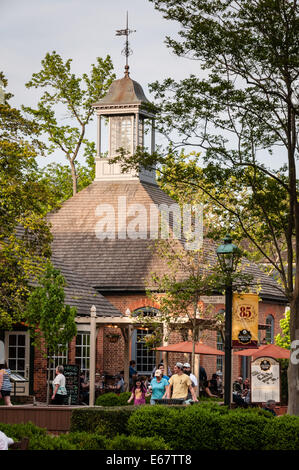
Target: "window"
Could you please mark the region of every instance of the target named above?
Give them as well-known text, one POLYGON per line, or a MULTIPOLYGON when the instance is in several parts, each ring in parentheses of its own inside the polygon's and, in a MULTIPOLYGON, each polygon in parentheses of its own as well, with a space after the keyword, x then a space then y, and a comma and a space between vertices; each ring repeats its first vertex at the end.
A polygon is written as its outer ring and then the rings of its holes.
POLYGON ((48 356, 48 361, 47 370, 51 369, 50 370, 50 381, 54 380, 54 379, 56 375, 56 367, 60 365, 64 365, 67 364, 68 360, 68 348, 64 349, 66 350, 59 349, 56 354, 52 356, 51 357, 51 361, 49 360, 50 356, 48 356))
POLYGON ((124 148, 125 151, 132 152, 132 131, 133 127, 132 122, 132 116, 114 116, 110 118, 110 156, 114 156, 117 155, 117 150, 120 148, 124 148))
MULTIPOLYGON (((217 349, 221 351, 223 351, 224 347, 224 345, 221 333, 219 332, 221 331, 217 331, 217 349)), ((218 370, 223 371, 223 356, 217 356, 216 366, 216 370, 218 370)))
MULTIPOLYGON (((136 329, 132 337, 132 357, 136 362, 136 367, 139 374, 149 375, 152 371, 156 364, 156 351, 150 349, 146 347, 144 337, 147 335, 152 333, 152 330, 146 329, 136 329)), ((146 316, 156 316, 159 312, 158 310, 150 307, 146 307, 137 310, 132 314, 135 316, 141 315, 146 316)))
POLYGON ((76 338, 75 361, 76 365, 78 365, 80 370, 84 372, 85 377, 88 378, 89 376, 90 362, 89 364, 90 356, 90 332, 78 332, 76 338))
POLYGON ((273 343, 274 341, 274 318, 272 315, 268 315, 266 319, 266 325, 268 326, 266 330, 266 334, 265 338, 267 343, 273 343))

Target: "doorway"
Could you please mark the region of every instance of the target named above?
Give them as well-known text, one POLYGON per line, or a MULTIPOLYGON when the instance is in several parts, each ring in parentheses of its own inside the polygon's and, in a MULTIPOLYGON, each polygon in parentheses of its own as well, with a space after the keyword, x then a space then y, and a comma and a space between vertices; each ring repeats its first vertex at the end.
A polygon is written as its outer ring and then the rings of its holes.
MULTIPOLYGON (((16 331, 9 332, 5 332, 5 355, 8 365, 8 366, 12 373, 16 373, 19 374, 28 380, 27 382, 16 384, 16 395, 21 396, 25 396, 29 395, 29 370, 30 349, 30 345, 29 332, 23 331, 20 332, 16 331)), ((13 387, 12 394, 14 394, 14 385, 13 387)))

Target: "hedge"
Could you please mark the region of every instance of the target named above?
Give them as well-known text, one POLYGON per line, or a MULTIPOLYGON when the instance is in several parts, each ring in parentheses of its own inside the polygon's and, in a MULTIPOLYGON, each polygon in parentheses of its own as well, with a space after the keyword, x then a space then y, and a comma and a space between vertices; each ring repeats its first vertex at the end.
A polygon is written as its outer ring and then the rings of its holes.
POLYGON ((128 421, 128 432, 137 436, 152 437, 152 436, 163 437, 168 444, 175 450, 180 450, 184 449, 193 450, 215 450, 218 446, 219 424, 219 420, 222 413, 227 413, 227 408, 219 408, 219 405, 205 407, 196 405, 187 407, 169 407, 161 406, 141 407, 132 414, 128 421))
MULTIPOLYGON (((113 393, 114 392, 111 392, 101 395, 96 399, 95 406, 106 406, 110 407, 115 406, 127 406, 132 405, 128 403, 128 401, 131 395, 131 392, 123 392, 119 394, 113 393)), ((146 404, 150 404, 150 398, 152 397, 148 396, 150 397, 146 397, 146 404)))
POLYGON ((16 424, 12 424, 0 423, 0 430, 5 434, 10 437, 15 441, 20 441, 23 437, 27 437, 30 439, 37 437, 46 436, 46 429, 37 426, 31 422, 25 423, 27 424, 22 423, 16 424))
POLYGON ((222 416, 219 422, 219 428, 218 437, 219 443, 218 447, 222 450, 259 450, 263 448, 266 435, 265 428, 269 421, 274 421, 273 416, 271 414, 259 409, 244 410, 240 409, 230 411, 228 414, 222 416))
POLYGON ((284 416, 270 420, 267 423, 264 430, 265 437, 264 446, 263 446, 265 450, 299 450, 299 417, 295 416, 284 415, 284 416))
POLYGON ((119 434, 127 434, 127 423, 129 418, 134 411, 136 411, 137 406, 128 406, 124 407, 105 407, 83 408, 79 408, 72 411, 71 420, 70 432, 89 432, 93 433, 96 432, 111 438, 119 434))
POLYGON ((169 450, 171 449, 169 445, 167 445, 162 437, 138 437, 133 435, 129 436, 123 435, 119 435, 110 441, 107 441, 107 445, 106 449, 109 450, 158 450, 160 451, 165 450, 169 450))
POLYGON ((57 436, 47 435, 45 429, 38 427, 31 423, 23 424, 8 424, 0 423, 0 430, 13 439, 18 440, 24 437, 29 437, 29 445, 28 450, 168 450, 169 448, 162 437, 155 437, 147 438, 134 436, 118 435, 115 438, 111 439, 97 433, 79 432, 64 434, 57 436))

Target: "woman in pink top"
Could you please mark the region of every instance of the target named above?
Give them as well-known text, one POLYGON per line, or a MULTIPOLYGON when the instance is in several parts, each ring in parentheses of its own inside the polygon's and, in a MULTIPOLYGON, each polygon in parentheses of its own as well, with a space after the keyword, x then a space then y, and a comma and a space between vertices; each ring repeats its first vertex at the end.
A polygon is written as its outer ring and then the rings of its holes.
POLYGON ((143 405, 146 403, 145 398, 148 394, 147 395, 147 390, 142 380, 138 378, 137 377, 135 384, 135 385, 132 390, 131 396, 127 403, 130 403, 134 398, 134 405, 143 405))

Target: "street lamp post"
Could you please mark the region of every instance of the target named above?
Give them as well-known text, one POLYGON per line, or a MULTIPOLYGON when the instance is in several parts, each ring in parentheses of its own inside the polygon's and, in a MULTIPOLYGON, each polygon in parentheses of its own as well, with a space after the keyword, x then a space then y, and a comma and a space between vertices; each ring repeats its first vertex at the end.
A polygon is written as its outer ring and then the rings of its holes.
POLYGON ((232 285, 232 273, 236 270, 237 264, 241 255, 241 250, 233 244, 230 235, 225 236, 224 243, 217 248, 217 254, 221 269, 224 273, 226 277, 225 302, 225 360, 224 383, 224 404, 230 407, 231 401, 231 393, 232 365, 231 361, 232 355, 231 353, 232 349, 232 296, 233 292, 232 285))

